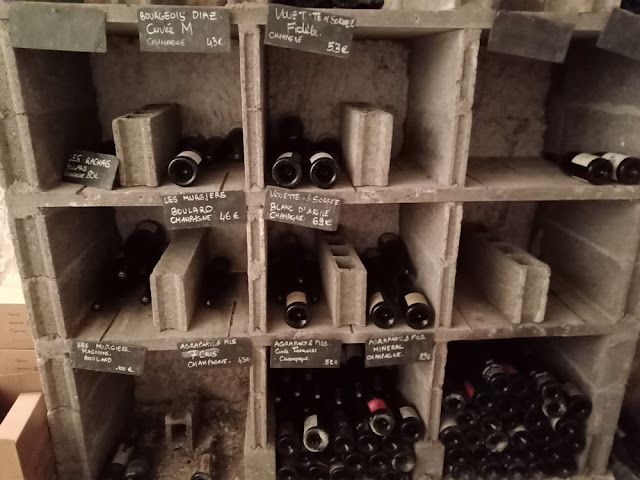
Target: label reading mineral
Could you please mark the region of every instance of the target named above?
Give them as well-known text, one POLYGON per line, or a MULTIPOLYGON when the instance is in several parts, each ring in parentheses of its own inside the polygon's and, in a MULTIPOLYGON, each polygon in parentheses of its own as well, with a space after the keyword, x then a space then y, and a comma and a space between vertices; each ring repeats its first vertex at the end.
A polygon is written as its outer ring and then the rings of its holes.
POLYGON ((314 10, 275 4, 270 4, 268 14, 265 38, 265 44, 269 45, 344 58, 348 58, 351 52, 352 40, 356 22, 355 18, 333 14, 330 10, 314 10))
POLYGON ((433 335, 422 333, 411 333, 413 334, 391 336, 371 339, 367 340, 365 347, 365 367, 376 367, 381 366, 406 364, 416 362, 432 361, 433 343, 433 335))
POLYGON ((62 180, 68 182, 112 191, 119 163, 118 158, 113 155, 83 151, 79 151, 72 154, 67 161, 65 168, 62 175, 62 180))
POLYGON ((271 186, 266 188, 266 196, 264 208, 264 218, 273 221, 328 231, 336 231, 338 227, 341 203, 341 199, 315 193, 298 192, 271 186))
POLYGON ((246 338, 222 338, 214 339, 186 341, 178 343, 178 351, 183 365, 188 369, 194 369, 194 370, 226 367, 249 366, 252 361, 252 347, 250 339, 246 338))
POLYGON ((133 346, 102 342, 94 342, 74 340, 71 346, 70 360, 73 368, 130 375, 142 375, 144 370, 144 365, 146 349, 142 347, 133 346))
POLYGON ((209 192, 163 196, 162 200, 165 219, 169 229, 175 230, 180 229, 199 228, 228 223, 246 223, 247 211, 244 192, 238 191, 229 191, 225 192, 209 192))
POLYGON ((327 340, 313 339, 311 340, 274 340, 271 346, 270 352, 270 368, 339 368, 342 350, 342 342, 337 340, 327 340))
POLYGON ((229 12, 223 8, 195 7, 146 7, 138 10, 138 26, 141 51, 171 52, 212 53, 223 53, 231 51, 230 28, 230 21, 229 12))

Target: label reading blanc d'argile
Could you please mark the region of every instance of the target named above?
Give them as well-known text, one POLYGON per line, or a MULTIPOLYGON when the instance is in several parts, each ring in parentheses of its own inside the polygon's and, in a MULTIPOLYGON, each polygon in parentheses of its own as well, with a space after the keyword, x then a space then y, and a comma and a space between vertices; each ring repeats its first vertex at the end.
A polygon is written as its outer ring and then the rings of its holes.
POLYGON ((429 334, 415 333, 416 334, 400 335, 368 339, 365 345, 365 367, 374 367, 392 365, 401 365, 416 362, 432 361, 433 347, 433 336, 429 334))
POLYGON ((96 342, 73 340, 71 347, 70 359, 73 368, 78 369, 115 373, 130 375, 142 375, 144 370, 144 365, 146 352, 145 348, 141 347, 118 344, 103 342, 96 342))
POLYGON ((274 340, 271 347, 270 354, 270 368, 339 368, 342 348, 342 342, 337 340, 326 340, 312 339, 310 340, 274 340))
POLYGON ((336 231, 338 227, 341 203, 341 199, 313 193, 294 192, 286 189, 271 186, 267 188, 264 209, 264 218, 273 221, 328 231, 336 231))
POLYGON ((294 49, 344 58, 348 58, 350 54, 353 34, 356 22, 354 18, 336 15, 328 11, 313 10, 270 3, 268 15, 265 38, 265 44, 280 47, 294 49))
POLYGON ((178 343, 178 349, 183 365, 189 369, 207 369, 224 367, 243 366, 250 366, 252 358, 252 345, 250 339, 246 338, 223 338, 219 339, 186 341, 178 343))

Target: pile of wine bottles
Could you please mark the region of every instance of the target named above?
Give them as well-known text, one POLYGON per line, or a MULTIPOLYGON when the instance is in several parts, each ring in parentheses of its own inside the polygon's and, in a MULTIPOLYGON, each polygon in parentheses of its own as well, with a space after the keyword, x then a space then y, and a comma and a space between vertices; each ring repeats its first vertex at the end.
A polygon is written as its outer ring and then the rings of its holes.
POLYGON ((136 225, 134 229, 121 246, 117 248, 112 259, 107 262, 101 275, 99 296, 94 300, 92 307, 94 311, 99 311, 112 301, 143 284, 144 290, 140 299, 142 304, 147 305, 151 303, 151 292, 149 278, 155 266, 160 259, 168 244, 167 234, 163 226, 154 220, 144 220, 136 225))
POLYGON ((546 157, 559 163, 563 171, 570 176, 585 180, 595 185, 601 185, 613 182, 628 185, 636 185, 640 184, 640 158, 634 157, 624 154, 609 152, 601 152, 593 154, 576 152, 563 155, 557 155, 549 153, 545 154, 546 157))
POLYGON ((395 389, 395 370, 386 368, 363 369, 361 345, 357 352, 343 363, 339 371, 317 370, 272 370, 275 394, 276 424, 277 480, 313 479, 324 480, 409 480, 417 462, 413 445, 425 435, 425 425, 417 411, 395 389))
POLYGON ((407 248, 400 236, 389 232, 381 235, 378 240, 378 247, 365 250, 361 255, 361 259, 367 271, 368 319, 380 328, 389 328, 396 324, 398 319, 402 318, 412 329, 423 329, 433 325, 435 317, 435 310, 413 280, 416 270, 409 255, 407 248))
POLYGON ((384 5, 384 0, 274 0, 273 3, 281 4, 305 8, 334 8, 357 9, 355 8, 364 9, 381 9, 384 5))
POLYGON ((179 152, 168 165, 168 174, 171 181, 180 186, 189 186, 195 184, 203 171, 217 164, 229 162, 244 162, 243 130, 239 127, 231 130, 226 138, 215 136, 207 139, 201 135, 186 137, 179 142, 179 152))
POLYGON ((270 146, 270 156, 273 160, 271 170, 272 178, 277 185, 284 188, 293 188, 297 186, 307 177, 316 186, 323 189, 330 189, 337 183, 340 173, 340 165, 342 161, 342 150, 340 142, 334 137, 325 134, 314 141, 307 140, 304 135, 304 125, 299 117, 286 117, 280 120, 277 136, 270 146))
POLYGON ((529 478, 564 477, 575 475, 578 470, 577 455, 584 450, 586 443, 586 422, 592 411, 592 401, 574 385, 563 382, 541 366, 541 362, 524 348, 495 351, 489 351, 481 345, 465 342, 464 346, 451 343, 444 390, 439 438, 445 447, 445 475, 456 480, 480 478, 487 480, 507 478, 515 480, 529 478))
POLYGON ((284 319, 289 326, 299 329, 307 326, 311 320, 311 312, 310 305, 318 301, 322 293, 322 289, 319 265, 314 250, 304 246, 298 237, 292 232, 288 232, 272 239, 269 253, 268 278, 269 293, 274 300, 284 305, 284 319))

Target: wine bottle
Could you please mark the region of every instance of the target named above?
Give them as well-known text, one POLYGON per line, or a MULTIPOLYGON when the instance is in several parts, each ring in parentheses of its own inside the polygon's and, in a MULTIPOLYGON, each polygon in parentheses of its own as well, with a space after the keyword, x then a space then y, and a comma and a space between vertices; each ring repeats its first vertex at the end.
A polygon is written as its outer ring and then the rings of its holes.
POLYGON ((435 318, 435 311, 432 306, 424 295, 411 279, 408 275, 398 275, 396 282, 396 287, 398 294, 398 303, 401 312, 408 326, 414 329, 424 329, 434 324, 435 318))
POLYGON ((398 420, 397 430, 399 435, 404 442, 409 443, 414 443, 423 438, 426 432, 425 424, 417 410, 407 402, 399 395, 396 395, 394 405, 398 413, 396 417, 398 420))
POLYGON ((338 408, 334 410, 332 417, 332 438, 333 448, 335 452, 341 455, 346 455, 355 451, 355 439, 353 433, 353 429, 349 417, 344 409, 338 408))
POLYGON ((439 439, 447 451, 460 447, 465 444, 463 431, 457 423, 455 414, 451 413, 446 413, 442 415, 440 426, 439 439))
MULTIPOLYGON (((179 144, 179 152, 170 162, 168 166, 168 174, 171 181, 175 184, 181 186, 188 186, 194 184, 201 169, 205 167, 207 162, 207 158, 205 153, 207 149, 207 141, 202 135, 195 136, 184 138, 179 144)), ((211 140, 215 142, 215 137, 211 140)))
POLYGON ((291 151, 287 151, 280 154, 276 159, 272 167, 272 178, 278 186, 285 188, 293 188, 299 184, 303 178, 302 157, 299 152, 291 151))
POLYGON ((518 401, 515 397, 509 396, 505 396, 496 399, 496 405, 495 410, 496 414, 503 422, 507 424, 513 421, 520 416, 522 410, 518 401))
POLYGON ((283 458, 279 458, 276 473, 276 480, 297 480, 301 479, 300 470, 295 460, 295 457, 285 457, 283 458))
POLYGON ((484 361, 482 368, 482 378, 494 395, 510 395, 511 387, 508 375, 503 365, 492 358, 489 358, 484 361))
POLYGON ((145 287, 141 296, 140 299, 141 304, 145 305, 149 305, 152 301, 151 287, 150 284, 149 280, 146 280, 145 285, 145 287))
POLYGON ((329 445, 329 437, 328 429, 324 421, 324 416, 320 411, 319 404, 314 402, 304 420, 303 429, 303 444, 307 450, 313 453, 323 452, 329 445))
POLYGON ((588 397, 574 385, 570 383, 566 383, 561 386, 564 392, 567 400, 567 415, 580 420, 586 420, 591 415, 592 409, 592 400, 588 397))
POLYGON ((610 161, 613 167, 612 175, 612 179, 619 183, 629 185, 636 185, 640 184, 640 158, 629 156, 624 154, 609 152, 602 152, 595 155, 610 161))
POLYGON ((355 426, 356 448, 360 453, 368 457, 380 450, 380 438, 372 432, 368 420, 369 420, 365 406, 363 404, 362 409, 366 411, 360 413, 360 416, 357 421, 355 426))
POLYGON ((100 277, 98 294, 92 304, 92 310, 97 311, 101 311, 115 299, 125 293, 130 284, 124 263, 120 264, 116 261, 107 263, 100 277), (119 275, 123 272, 122 276, 119 275))
POLYGON ((350 480, 351 477, 346 470, 345 463, 341 460, 335 460, 329 463, 329 480, 350 480))
POLYGON ((478 413, 470 409, 465 409, 467 410, 460 411, 455 414, 455 420, 457 424, 463 431, 472 428, 476 428, 479 423, 479 417, 478 413))
POLYGON ((100 480, 121 480, 123 477, 130 460, 135 449, 135 445, 138 429, 134 427, 123 441, 119 444, 115 453, 110 463, 106 466, 100 480))
POLYGON ((300 440, 296 423, 293 416, 285 416, 285 409, 291 410, 291 406, 285 404, 280 410, 280 415, 278 415, 278 419, 276 445, 276 450, 278 454, 284 457, 287 456, 292 456, 298 453, 301 447, 300 440))
POLYGON ((550 372, 540 369, 536 369, 531 372, 531 376, 534 390, 541 396, 543 401, 560 400, 564 400, 565 394, 561 384, 550 372))
POLYGON ((145 432, 142 437, 139 443, 136 447, 129 463, 125 471, 124 478, 127 480, 151 480, 153 477, 155 450, 156 452, 157 446, 154 432, 145 432))
POLYGON ((353 452, 346 455, 344 459, 345 467, 346 470, 349 474, 353 475, 364 472, 367 467, 367 463, 366 459, 362 453, 357 452, 353 452))
POLYGON ((532 443, 528 433, 527 427, 523 423, 519 423, 509 429, 508 433, 509 437, 509 445, 510 449, 516 452, 522 452, 528 450, 531 446, 532 443))
POLYGON ((192 475, 191 480, 214 480, 212 472, 213 457, 211 453, 204 453, 199 457, 196 468, 196 472, 192 475))
POLYGON ((396 313, 392 301, 392 294, 387 286, 385 282, 385 264, 384 259, 380 251, 374 248, 369 248, 362 253, 361 259, 367 271, 367 294, 368 298, 367 313, 368 318, 379 328, 390 328, 396 323, 396 313))
POLYGON ((500 453, 506 450, 509 444, 509 439, 506 434, 500 431, 496 431, 486 436, 485 444, 486 450, 492 453, 500 453))
POLYGON ((229 132, 224 140, 223 152, 223 160, 233 162, 244 162, 244 154, 243 131, 241 127, 236 127, 229 132))
POLYGON ((311 182, 316 186, 323 189, 331 189, 337 182, 340 174, 341 148, 339 141, 335 137, 327 136, 321 136, 313 145, 311 149, 309 161, 310 167, 309 174, 311 182))
POLYGON ((396 424, 396 420, 391 410, 387 405, 385 401, 382 397, 382 392, 379 383, 381 378, 374 374, 372 380, 372 389, 365 390, 365 401, 370 414, 369 419, 369 425, 373 433, 381 437, 389 435, 395 428, 396 424), (378 384, 376 389, 376 383, 378 384))
POLYGON ((613 166, 610 161, 599 156, 586 153, 569 153, 562 158, 561 163, 562 168, 565 173, 576 178, 585 180, 595 185, 601 185, 611 182, 613 175, 613 166))
POLYGON ((223 295, 232 286, 231 263, 227 257, 219 256, 212 259, 205 267, 203 273, 202 287, 205 306, 210 307, 217 305, 223 295))
POLYGON ((493 395, 488 391, 479 388, 481 382, 476 380, 468 379, 463 382, 464 387, 463 390, 466 402, 468 405, 472 405, 475 410, 481 414, 485 414, 494 410, 495 406, 495 401, 493 395))
POLYGON ((498 456, 493 455, 486 455, 478 464, 480 476, 481 476, 483 480, 494 480, 503 479, 504 477, 505 470, 500 461, 498 456))
POLYGON ((506 478, 509 480, 524 480, 528 475, 528 471, 527 464, 523 461, 517 458, 508 460, 504 466, 506 471, 506 478))
POLYGON ((579 420, 573 418, 568 415, 563 416, 558 418, 551 418, 550 423, 553 429, 561 438, 566 437, 584 435, 585 429, 585 424, 579 420))
POLYGON ((378 248, 384 257, 388 267, 391 271, 408 275, 415 273, 415 268, 412 262, 406 246, 403 240, 398 234, 392 232, 388 232, 381 235, 378 239, 378 248))
POLYGON ((414 470, 416 463, 416 458, 414 453, 411 448, 398 437, 393 435, 390 435, 382 439, 382 452, 391 459, 391 466, 394 471, 405 473, 408 473, 414 470))
POLYGON ((384 452, 379 451, 370 456, 368 460, 368 467, 369 473, 379 476, 388 471, 391 470, 391 461, 389 457, 383 453, 384 452))
POLYGON ((476 428, 471 428, 464 431, 464 442, 468 450, 473 453, 481 451, 485 446, 485 435, 481 431, 476 428))
POLYGON ((501 419, 497 416, 491 413, 480 416, 479 423, 479 428, 482 433, 486 435, 499 431, 503 431, 503 423, 501 419))
POLYGON ((307 472, 307 476, 312 479, 317 480, 329 480, 329 467, 321 456, 316 456, 313 461, 307 472))

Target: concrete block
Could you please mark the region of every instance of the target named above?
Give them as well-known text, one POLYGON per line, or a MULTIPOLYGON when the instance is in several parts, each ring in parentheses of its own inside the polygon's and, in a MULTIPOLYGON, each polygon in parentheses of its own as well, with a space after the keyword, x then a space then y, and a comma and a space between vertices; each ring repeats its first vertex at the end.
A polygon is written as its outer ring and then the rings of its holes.
POLYGON ((589 456, 586 467, 589 473, 593 475, 603 475, 606 473, 610 455, 614 439, 614 434, 603 434, 594 436, 590 447, 589 456))
POLYGON ((444 446, 439 442, 433 442, 421 441, 415 444, 416 462, 416 466, 413 474, 415 478, 423 478, 422 475, 425 475, 429 478, 439 478, 442 476, 444 460, 445 450, 444 446))
POLYGON ((247 224, 247 240, 248 260, 247 271, 249 286, 249 331, 256 333, 267 333, 267 237, 266 224, 263 218, 263 206, 250 206, 247 213, 248 217, 247 224))
POLYGON ((81 478, 86 479, 93 478, 87 455, 87 451, 86 446, 82 432, 82 424, 80 414, 74 410, 68 409, 58 409, 53 411, 49 411, 47 416, 48 418, 56 462, 58 478, 60 480, 76 480, 81 478))
POLYGON ((599 435, 604 434, 615 434, 618 427, 618 422, 622 405, 625 395, 625 388, 622 386, 601 390, 591 394, 591 398, 593 403, 593 411, 589 421, 589 431, 599 435))
POLYGON ((198 405, 199 400, 197 394, 191 393, 177 398, 172 405, 170 412, 165 415, 165 437, 167 446, 173 450, 183 448, 190 454, 194 454, 197 438, 197 429, 199 424, 198 405))
POLYGON ((177 152, 177 146, 181 129, 180 124, 179 110, 177 105, 150 105, 132 113, 115 118, 112 123, 117 156, 120 160, 119 169, 120 182, 122 186, 159 186, 166 173, 167 167, 170 161, 177 152))
POLYGON ((268 397, 268 387, 267 383, 268 363, 267 348, 253 348, 253 360, 250 371, 250 392, 248 408, 248 425, 246 442, 252 449, 266 446, 268 441, 268 415, 267 411, 268 397), (249 412, 252 414, 249 419, 249 412))
POLYGON ((528 11, 574 13, 592 12, 594 5, 594 0, 502 0, 499 4, 499 8, 504 10, 521 11, 528 11))
POLYGON ((207 254, 206 249, 207 229, 179 230, 156 265, 150 277, 152 300, 153 322, 159 331, 173 329, 188 331, 190 323, 200 297, 203 268, 206 264, 207 254))
POLYGON ((267 447, 260 447, 252 449, 245 448, 244 454, 245 462, 244 480, 261 480, 273 478, 276 478, 276 455, 274 445, 270 445, 267 447))
POLYGON ((338 327, 349 325, 366 326, 367 283, 367 272, 354 248, 350 245, 333 242, 329 243, 324 235, 319 235, 318 242, 318 251, 323 287, 330 309, 334 326, 338 327))
POLYGON ((391 156, 393 124, 394 119, 391 113, 363 104, 346 104, 342 106, 341 121, 341 137, 344 154, 344 163, 354 186, 387 186, 391 156))

